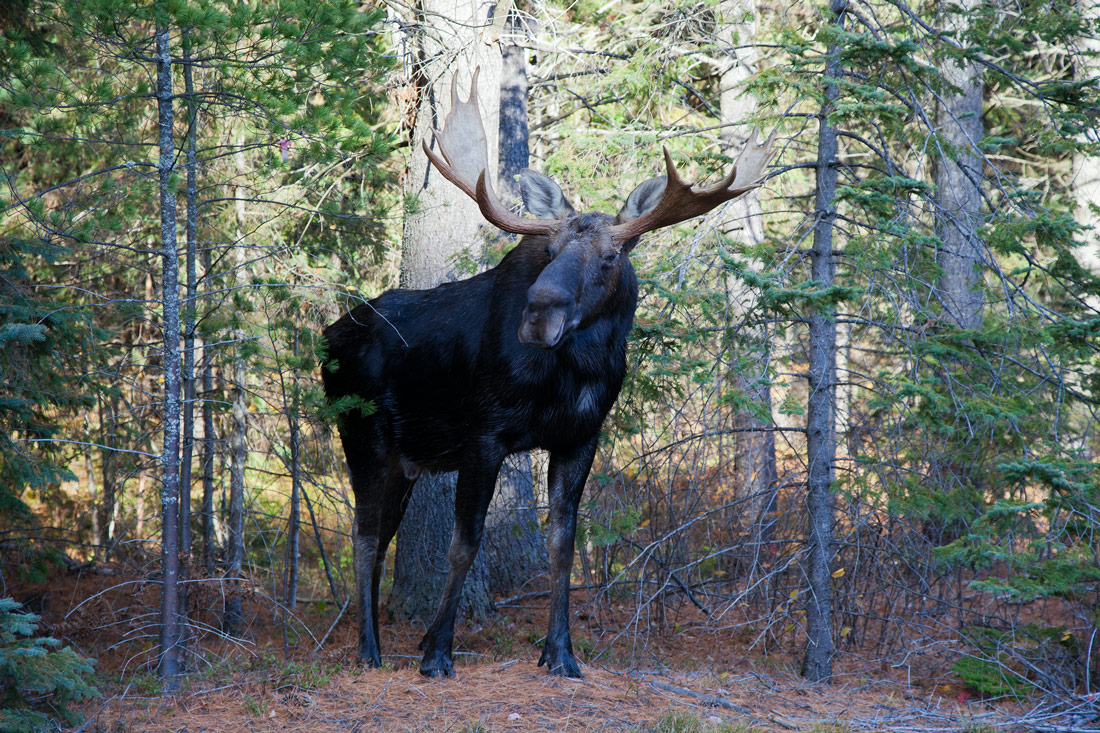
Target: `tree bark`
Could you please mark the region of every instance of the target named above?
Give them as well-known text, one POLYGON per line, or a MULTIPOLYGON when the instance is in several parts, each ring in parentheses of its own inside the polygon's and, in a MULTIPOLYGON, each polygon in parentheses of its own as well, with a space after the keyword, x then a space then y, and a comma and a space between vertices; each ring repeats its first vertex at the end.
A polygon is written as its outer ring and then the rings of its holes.
MULTIPOLYGON (((186 294, 182 383, 183 387, 183 420, 182 453, 180 465, 180 499, 179 528, 181 557, 180 618, 189 618, 189 601, 187 581, 189 577, 192 539, 191 526, 191 501, 192 461, 194 444, 195 360, 195 339, 197 287, 197 106, 194 94, 190 33, 185 27, 182 31, 183 69, 188 111, 188 124, 186 140, 186 186, 185 190, 186 210, 185 239, 186 261, 186 294)), ((181 644, 189 644, 189 633, 186 625, 182 631, 181 644)))
MULTIPOLYGON (((944 78, 954 89, 945 89, 937 115, 937 121, 940 149, 934 164, 936 191, 935 231, 941 242, 937 259, 940 267, 939 298, 948 316, 962 329, 980 328, 984 298, 980 289, 983 248, 978 236, 981 212, 980 183, 982 179, 982 161, 974 151, 983 134, 982 115, 983 86, 977 65, 968 61, 949 61, 941 69, 944 78)), ((979 0, 961 0, 958 6, 962 13, 948 15, 948 24, 953 27, 955 38, 962 42, 970 21, 969 15, 979 7, 979 0)))
POLYGON ((168 27, 158 24, 156 31, 158 120, 159 176, 161 226, 163 362, 164 391, 163 410, 163 450, 161 458, 161 503, 162 509, 161 574, 162 578, 159 662, 158 669, 168 691, 178 690, 180 669, 179 576, 179 525, 180 369, 179 274, 178 269, 176 223, 176 193, 173 180, 174 161, 172 75, 168 27))
MULTIPOLYGON (((202 561, 207 577, 213 577, 215 569, 215 545, 214 482, 215 438, 213 388, 213 381, 214 350, 209 344, 204 343, 201 366, 202 394, 202 411, 203 431, 201 461, 202 481, 202 561)), ((206 283, 205 292, 210 293, 214 287, 210 249, 206 247, 202 253, 203 267, 203 276, 206 283)))
MULTIPOLYGON (((247 447, 247 383, 248 371, 243 349, 246 334, 242 331, 236 331, 237 343, 232 365, 233 375, 231 391, 232 415, 232 429, 229 448, 231 466, 228 517, 228 533, 226 553, 227 595, 223 622, 225 631, 232 636, 240 636, 243 631, 242 599, 240 592, 245 553, 244 538, 244 499, 246 487, 247 447)), ((237 219, 235 277, 243 277, 246 259, 244 252, 245 224, 245 201, 249 194, 238 185, 235 195, 237 219)), ((236 158, 239 172, 245 169, 242 140, 238 140, 236 158)))
MULTIPOLYGON (((832 677, 832 661, 835 651, 831 633, 832 601, 831 574, 834 506, 832 487, 835 460, 836 306, 825 306, 809 316, 809 394, 807 404, 807 462, 808 560, 806 571, 809 586, 806 604, 807 641, 801 673, 812 682, 827 681, 832 677)), ((838 95, 837 80, 841 74, 839 47, 833 44, 827 51, 824 73, 825 99, 819 118, 818 158, 816 167, 815 220, 811 253, 811 277, 824 290, 833 284, 835 268, 833 233, 837 213, 834 201, 838 179, 838 133, 829 119, 838 95)), ((842 26, 847 0, 830 0, 835 23, 842 26)))
MULTIPOLYGON (((532 460, 529 452, 508 457, 502 466, 494 499, 487 514, 481 554, 487 565, 490 592, 495 595, 507 595, 548 570, 547 544, 539 523, 534 486, 532 460)), ((528 90, 526 57, 527 49, 521 44, 525 39, 525 28, 514 10, 509 15, 506 32, 501 45, 502 68, 500 86, 499 144, 499 165, 498 188, 507 203, 520 207, 519 174, 529 166, 528 90)))
POLYGON ((190 36, 185 28, 182 32, 183 69, 188 109, 188 125, 186 141, 186 224, 185 228, 186 270, 186 289, 187 297, 185 309, 183 368, 182 380, 184 389, 182 450, 180 477, 181 500, 180 509, 180 534, 181 550, 188 559, 191 554, 190 498, 191 494, 192 458, 194 447, 195 357, 195 343, 197 283, 197 105, 194 94, 190 36))
MULTIPOLYGON (((1077 250, 1078 262, 1086 269, 1095 275, 1100 275, 1100 157, 1078 154, 1074 159, 1073 187, 1077 203, 1075 220, 1080 224, 1090 228, 1081 233, 1085 244, 1077 250)), ((1081 49, 1087 53, 1080 56, 1075 76, 1077 80, 1094 79, 1100 76, 1100 40, 1089 35, 1080 39, 1081 49)), ((1081 10, 1095 29, 1100 22, 1100 5, 1094 0, 1084 0, 1081 10)), ((1094 298, 1091 302, 1092 308, 1100 308, 1100 303, 1094 298)))
MULTIPOLYGON (((728 154, 735 155, 747 143, 749 131, 744 126, 735 124, 751 117, 756 111, 756 99, 740 92, 744 81, 756 71, 757 53, 752 44, 756 30, 756 0, 725 0, 720 7, 723 21, 722 38, 729 63, 721 78, 720 107, 723 126, 721 135, 728 154)), ((747 505, 755 521, 754 544, 757 549, 770 541, 774 530, 778 480, 772 424, 747 411, 734 417, 735 480, 750 499, 747 505)), ((731 365, 741 362, 740 356, 747 355, 750 368, 731 370, 730 377, 733 385, 759 406, 762 413, 771 414, 771 390, 767 382, 767 368, 771 351, 766 325, 745 330, 738 343, 731 345, 731 365)), ((724 232, 727 237, 740 239, 744 249, 751 250, 764 241, 761 205, 757 196, 749 196, 730 203, 724 211, 728 224, 724 232)), ((730 311, 735 314, 743 314, 751 304, 741 302, 748 294, 744 288, 737 288, 729 297, 730 311)))
MULTIPOLYGON (((300 513, 300 499, 302 487, 301 475, 300 446, 299 406, 297 397, 300 372, 296 366, 292 371, 292 391, 289 395, 283 389, 288 417, 291 483, 290 515, 288 521, 287 553, 286 606, 290 609, 296 609, 299 575, 300 513)), ((299 340, 296 332, 294 340, 294 354, 299 353, 299 340)))
MULTIPOLYGON (((487 43, 485 33, 491 29, 486 5, 477 6, 465 0, 421 0, 416 5, 413 27, 420 29, 409 45, 414 56, 408 60, 409 77, 417 92, 417 105, 404 188, 407 196, 418 201, 417 210, 405 217, 400 283, 403 288, 431 288, 443 282, 459 279, 453 260, 466 249, 474 248, 474 260, 480 260, 482 219, 475 203, 431 167, 421 148, 421 140, 430 139, 430 130, 439 128, 450 107, 451 78, 457 74, 462 96, 466 97, 473 69, 480 67, 480 103, 488 145, 490 175, 494 175, 498 142, 498 127, 490 121, 499 119, 500 55, 497 43, 487 43)), ((446 556, 453 525, 455 474, 423 475, 414 486, 397 538, 391 607, 402 616, 428 621, 436 609, 449 565, 446 556)), ((492 608, 484 553, 480 552, 465 581, 461 606, 462 612, 484 617, 492 608)))

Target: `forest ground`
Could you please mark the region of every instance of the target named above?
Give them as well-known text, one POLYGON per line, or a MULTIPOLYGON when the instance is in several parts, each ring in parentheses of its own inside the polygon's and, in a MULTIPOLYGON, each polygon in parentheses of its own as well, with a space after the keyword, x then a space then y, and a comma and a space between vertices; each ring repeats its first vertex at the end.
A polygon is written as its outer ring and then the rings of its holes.
MULTIPOLYGON (((533 598, 527 607, 506 607, 484 625, 461 623, 456 632, 456 679, 428 680, 417 673, 419 627, 383 619, 384 668, 363 670, 354 664, 356 630, 353 612, 342 614, 332 603, 302 602, 286 631, 259 588, 246 595, 248 630, 243 640, 230 640, 213 631, 214 611, 196 611, 191 620, 212 629, 199 639, 200 656, 179 695, 163 696, 147 665, 153 651, 159 592, 155 579, 127 574, 120 566, 59 572, 45 583, 8 588, 42 616, 44 630, 96 659, 101 698, 83 706, 84 731, 464 731, 811 731, 831 733, 860 730, 905 731, 1009 730, 1021 711, 1020 705, 982 700, 959 683, 942 664, 898 666, 894 660, 868 659, 850 651, 838 655, 834 684, 810 685, 798 676, 798 649, 759 651, 745 635, 690 623, 691 618, 666 619, 665 630, 632 631, 627 606, 587 614, 584 594, 574 591, 573 637, 585 676, 583 680, 554 679, 536 665, 546 617, 545 597, 533 598)), ((220 608, 220 597, 199 591, 193 599, 196 608, 220 608)))

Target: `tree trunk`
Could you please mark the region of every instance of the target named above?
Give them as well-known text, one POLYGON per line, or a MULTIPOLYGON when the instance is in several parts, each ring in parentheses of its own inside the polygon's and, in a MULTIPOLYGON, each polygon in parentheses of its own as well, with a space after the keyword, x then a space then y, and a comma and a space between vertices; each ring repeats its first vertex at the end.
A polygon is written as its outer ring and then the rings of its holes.
MULTIPOLYGON (((243 631, 241 580, 245 556, 244 529, 244 499, 246 487, 247 447, 247 364, 243 347, 247 334, 238 330, 235 334, 237 341, 232 367, 233 375, 231 391, 232 417, 232 429, 229 446, 231 467, 228 518, 228 533, 226 553, 227 595, 224 619, 224 631, 233 636, 240 636, 243 631)), ((242 279, 246 266, 245 245, 245 200, 248 194, 238 185, 235 192, 237 225, 236 237, 235 276, 242 279)), ((243 139, 238 139, 236 147, 238 152, 235 157, 239 171, 244 171, 243 139)))
MULTIPOLYGON (((1100 275, 1100 157, 1078 154, 1074 158, 1073 185, 1077 203, 1075 220, 1080 224, 1092 228, 1080 233, 1086 243, 1076 251, 1079 263, 1094 275, 1100 275)), ((1100 40, 1088 34, 1079 40, 1083 52, 1077 60, 1078 67, 1074 74, 1077 80, 1094 79, 1100 76, 1100 40)), ((1082 5, 1082 12, 1095 29, 1100 21, 1100 4, 1090 1, 1082 5)), ((1094 298, 1091 302, 1092 308, 1100 308, 1100 303, 1094 298)))
POLYGON ((118 507, 116 486, 115 453, 108 447, 115 444, 115 434, 114 429, 117 411, 113 402, 113 395, 100 395, 99 404, 100 442, 103 447, 100 452, 101 470, 100 502, 98 524, 101 534, 95 539, 99 549, 99 557, 105 562, 109 562, 111 553, 118 507))
MULTIPOLYGON (((983 134, 982 115, 983 85, 976 65, 970 61, 948 62, 941 69, 944 79, 956 89, 944 89, 937 117, 940 150, 935 157, 934 176, 936 187, 935 231, 941 242, 937 258, 941 271, 938 296, 948 316, 961 328, 972 329, 980 327, 983 298, 980 287, 983 248, 977 233, 980 226, 982 161, 974 151, 983 134)), ((948 21, 960 42, 969 24, 969 14, 979 7, 979 0, 960 0, 961 13, 949 15, 948 21)))
MULTIPOLYGON (((483 34, 490 30, 487 5, 476 6, 465 0, 421 0, 415 7, 414 25, 420 32, 410 41, 414 56, 409 63, 410 81, 416 86, 417 106, 404 187, 407 196, 418 201, 418 210, 405 218, 400 283, 403 288, 429 288, 459 278, 454 265, 455 256, 472 247, 475 261, 480 259, 483 221, 475 203, 431 167, 421 148, 421 140, 430 139, 430 130, 439 128, 450 107, 451 78, 456 75, 465 98, 474 69, 480 67, 480 101, 488 145, 490 175, 494 174, 497 146, 498 92, 500 85, 500 58, 498 45, 485 43, 483 34)), ((449 566, 446 557, 453 526, 454 474, 423 475, 414 487, 405 516, 398 533, 391 608, 403 616, 427 621, 434 614, 449 566)), ((484 617, 491 609, 485 554, 480 552, 465 581, 462 604, 464 612, 484 617)))
MULTIPOLYGON (((197 105, 194 94, 190 36, 187 28, 182 30, 183 68, 188 110, 188 125, 186 141, 186 187, 185 191, 186 209, 186 298, 184 333, 183 372, 183 420, 182 453, 180 467, 180 498, 179 529, 181 556, 180 617, 186 620, 189 616, 188 580, 190 569, 192 535, 191 530, 191 501, 192 461, 194 445, 195 359, 195 340, 197 284, 197 126, 197 105)), ((188 628, 183 629, 182 643, 188 643, 188 628)))
POLYGON ((181 550, 188 559, 191 554, 190 498, 191 494, 192 460, 194 444, 195 360, 195 343, 197 283, 197 105, 194 94, 190 39, 188 29, 182 31, 183 68, 188 110, 188 125, 186 143, 186 244, 186 288, 187 298, 185 310, 184 338, 183 385, 184 390, 182 451, 180 477, 181 502, 180 507, 180 532, 181 550))
MULTIPOLYGON (((547 545, 539 524, 530 453, 511 455, 502 465, 495 496, 487 514, 481 555, 485 558, 489 575, 489 591, 495 595, 507 595, 548 570, 547 545)), ((515 11, 509 14, 506 34, 501 45, 502 67, 500 89, 498 190, 509 205, 520 202, 518 175, 529 166, 528 90, 525 46, 515 44, 525 42, 525 31, 515 11)))
MULTIPOLYGON (((215 441, 213 383, 213 371, 214 353, 212 347, 204 343, 201 367, 202 391, 202 410, 203 432, 201 461, 202 479, 202 520, 203 566, 207 577, 213 577, 215 569, 215 548, 214 479, 215 441)), ((208 246, 202 253, 204 279, 206 283, 205 291, 209 293, 214 287, 210 250, 208 246)))
POLYGON ((240 636, 243 632, 243 618, 241 592, 241 582, 244 560, 244 511, 245 477, 247 458, 246 434, 247 430, 247 364, 240 348, 244 339, 244 333, 237 331, 238 352, 233 359, 233 377, 231 390, 232 418, 232 429, 229 446, 231 462, 228 516, 228 536, 226 552, 227 599, 225 605, 223 625, 225 632, 232 636, 240 636))
MULTIPOLYGON (((835 462, 836 308, 830 305, 809 315, 809 394, 807 404, 807 458, 808 560, 806 573, 809 583, 806 611, 807 619, 807 642, 802 665, 802 675, 812 681, 825 681, 831 678, 834 649, 831 630, 832 602, 831 573, 834 505, 831 489, 835 462)), ((819 119, 818 159, 816 168, 815 221, 811 254, 812 279, 823 289, 832 286, 835 269, 833 236, 836 212, 834 200, 837 184, 838 134, 828 117, 838 96, 836 81, 841 73, 839 49, 835 44, 828 49, 824 69, 825 100, 819 119)), ((842 25, 847 0, 831 0, 835 23, 842 25)))
POLYGON ((518 176, 529 164, 528 91, 527 68, 526 62, 527 50, 523 45, 523 28, 514 11, 508 19, 508 35, 501 42, 501 70, 499 126, 499 189, 502 196, 520 200, 518 176))
POLYGON ((160 210, 161 215, 162 305, 164 401, 163 406, 163 450, 161 458, 162 504, 161 574, 162 578, 159 671, 168 691, 176 691, 181 667, 179 642, 180 638, 179 609, 179 547, 178 526, 179 502, 180 396, 180 352, 179 281, 176 228, 176 194, 172 178, 174 164, 172 74, 168 27, 158 25, 156 32, 160 210))
MULTIPOLYGON (((734 123, 746 120, 756 112, 756 99, 742 92, 743 83, 756 71, 757 53, 752 45, 756 33, 755 0, 725 0, 721 6, 723 39, 729 64, 721 78, 720 104, 723 127, 721 135, 728 154, 735 155, 747 143, 749 130, 734 123)), ((753 542, 757 550, 770 541, 774 530, 778 482, 773 424, 746 410, 734 418, 735 465, 736 483, 750 500, 747 506, 755 522, 753 542)), ((765 326, 745 330, 737 344, 731 345, 731 365, 744 361, 752 367, 731 371, 730 378, 734 386, 759 406, 759 413, 771 414, 771 390, 767 382, 767 366, 770 358, 769 335, 765 326)), ((757 196, 748 196, 729 204, 724 211, 728 224, 723 233, 730 239, 741 240, 744 250, 750 250, 764 241, 761 205, 757 196)), ((739 302, 748 294, 743 287, 730 296, 730 311, 735 314, 744 314, 747 308, 739 302)))
MULTIPOLYGON (((299 573, 300 503, 301 487, 300 441, 298 391, 299 370, 296 366, 292 372, 292 390, 290 394, 283 390, 284 401, 287 405, 289 436, 291 487, 290 514, 288 521, 287 554, 286 605, 289 609, 296 609, 299 573)), ((299 340, 296 332, 294 340, 294 355, 299 353, 299 340)))

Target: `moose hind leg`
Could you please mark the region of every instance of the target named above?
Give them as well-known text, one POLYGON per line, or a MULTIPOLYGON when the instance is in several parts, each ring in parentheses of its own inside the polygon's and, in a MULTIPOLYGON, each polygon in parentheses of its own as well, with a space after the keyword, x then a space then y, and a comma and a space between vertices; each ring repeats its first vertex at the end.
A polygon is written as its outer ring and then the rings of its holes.
POLYGON ((357 500, 356 513, 356 531, 354 541, 354 559, 357 597, 359 612, 359 627, 358 658, 360 662, 372 667, 381 667, 381 659, 378 635, 376 588, 374 581, 374 570, 379 553, 378 540, 378 518, 375 506, 364 506, 364 502, 357 500))
POLYGON ((549 538, 551 607, 548 632, 538 665, 547 665, 549 674, 581 679, 582 675, 573 652, 569 627, 569 592, 574 551, 578 507, 595 452, 596 438, 569 454, 554 453, 549 457, 548 484, 550 504, 550 527, 549 538))
POLYGON ((481 455, 479 460, 466 461, 459 472, 455 495, 455 524, 448 554, 450 568, 439 607, 419 647, 424 653, 420 669, 422 675, 430 677, 453 676, 452 650, 455 619, 465 577, 477 553, 483 532, 485 516, 494 491, 496 476, 504 455, 481 455))
POLYGON ((387 480, 387 495, 391 500, 385 503, 382 509, 378 535, 377 548, 372 576, 372 620, 375 639, 379 639, 379 611, 381 579, 384 569, 387 550, 396 533, 406 509, 414 480, 407 479, 399 465, 395 468, 391 465, 387 480))
POLYGON ((385 508, 396 499, 390 495, 391 483, 388 479, 387 462, 368 442, 354 439, 366 433, 363 428, 342 431, 355 501, 354 563, 356 580, 356 595, 359 611, 358 660, 371 667, 381 667, 381 659, 378 632, 376 586, 374 579, 376 562, 380 553, 384 555, 385 547, 380 547, 380 531, 385 508))

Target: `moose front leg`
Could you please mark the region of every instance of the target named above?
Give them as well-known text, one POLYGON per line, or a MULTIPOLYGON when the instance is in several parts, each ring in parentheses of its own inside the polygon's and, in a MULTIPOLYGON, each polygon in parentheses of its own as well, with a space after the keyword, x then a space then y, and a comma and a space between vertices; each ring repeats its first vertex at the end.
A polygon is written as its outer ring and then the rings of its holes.
POLYGON ((550 532, 549 537, 551 606, 548 632, 538 666, 547 665, 550 674, 576 678, 583 677, 574 656, 569 629, 569 593, 574 552, 578 507, 596 450, 597 440, 594 436, 590 441, 578 449, 568 453, 555 452, 550 455, 548 475, 548 488, 550 503, 550 532))
POLYGON ((455 493, 455 523, 448 554, 450 568, 439 607, 419 647, 424 653, 420 668, 421 675, 431 677, 453 677, 452 652, 455 619, 465 577, 476 555, 481 541, 486 513, 494 492, 497 474, 505 456, 495 450, 482 450, 478 456, 465 461, 459 472, 455 493))

